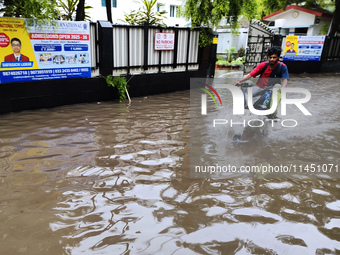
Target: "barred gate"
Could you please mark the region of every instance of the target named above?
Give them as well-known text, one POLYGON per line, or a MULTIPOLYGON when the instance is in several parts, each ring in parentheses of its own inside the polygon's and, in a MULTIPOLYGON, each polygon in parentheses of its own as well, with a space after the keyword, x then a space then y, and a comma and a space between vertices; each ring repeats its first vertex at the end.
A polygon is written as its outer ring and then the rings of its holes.
POLYGON ((251 20, 249 27, 246 53, 245 72, 247 73, 251 71, 257 64, 267 60, 267 52, 269 48, 273 45, 274 41, 274 31, 262 22, 258 20, 251 20))

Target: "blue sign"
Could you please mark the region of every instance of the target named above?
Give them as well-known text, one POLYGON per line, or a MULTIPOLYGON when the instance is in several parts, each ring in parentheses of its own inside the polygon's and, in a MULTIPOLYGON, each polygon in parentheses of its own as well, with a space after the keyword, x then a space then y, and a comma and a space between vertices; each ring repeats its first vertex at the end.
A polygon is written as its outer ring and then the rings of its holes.
POLYGON ((84 44, 65 44, 64 46, 64 50, 67 51, 88 51, 88 45, 84 44))
POLYGON ((33 67, 33 61, 29 61, 25 62, 2 62, 1 64, 1 68, 16 68, 29 67, 33 67))
POLYGON ((48 69, 43 69, 25 70, 11 71, 13 70, 7 71, 0 71, 0 79, 1 83, 17 82, 24 81, 48 80, 53 79, 76 78, 87 77, 91 76, 91 67, 76 67, 74 68, 70 68, 48 69))
POLYGON ((62 51, 62 46, 59 44, 35 44, 34 47, 34 51, 37 52, 51 52, 62 51))

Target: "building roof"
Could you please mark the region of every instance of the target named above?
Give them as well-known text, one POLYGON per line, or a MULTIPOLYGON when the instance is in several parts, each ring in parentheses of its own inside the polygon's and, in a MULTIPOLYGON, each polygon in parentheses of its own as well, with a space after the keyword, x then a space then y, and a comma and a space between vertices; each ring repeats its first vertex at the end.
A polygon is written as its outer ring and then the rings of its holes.
POLYGON ((329 11, 322 9, 319 8, 314 10, 294 5, 289 5, 291 6, 286 7, 286 9, 277 11, 262 18, 265 20, 273 17, 286 11, 291 10, 291 9, 305 12, 319 17, 327 17, 331 18, 332 16, 332 15, 329 11))

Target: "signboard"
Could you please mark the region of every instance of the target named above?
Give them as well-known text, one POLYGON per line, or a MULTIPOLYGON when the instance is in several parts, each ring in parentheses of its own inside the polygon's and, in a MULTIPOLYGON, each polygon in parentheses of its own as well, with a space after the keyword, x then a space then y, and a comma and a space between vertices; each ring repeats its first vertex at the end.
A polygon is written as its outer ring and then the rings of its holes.
POLYGON ((175 34, 173 33, 164 33, 159 32, 155 33, 155 50, 174 50, 175 38, 175 34))
POLYGON ((286 42, 284 52, 283 60, 294 61, 320 61, 324 43, 325 39, 325 36, 286 36, 286 42))
POLYGON ((0 18, 0 83, 41 80, 87 77, 91 77, 90 38, 89 22, 56 21, 56 24, 52 26, 48 25, 40 26, 26 22, 26 28, 24 19, 10 18, 0 18))

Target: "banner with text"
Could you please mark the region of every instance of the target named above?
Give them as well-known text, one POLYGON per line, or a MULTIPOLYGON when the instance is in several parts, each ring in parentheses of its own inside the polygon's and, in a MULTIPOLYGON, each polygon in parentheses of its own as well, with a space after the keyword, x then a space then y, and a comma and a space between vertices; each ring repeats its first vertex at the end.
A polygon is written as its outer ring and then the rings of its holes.
POLYGON ((283 60, 294 61, 320 61, 324 43, 325 39, 325 36, 286 36, 286 42, 284 52, 283 60))
POLYGON ((23 19, 13 18, 0 18, 0 45, 1 49, 0 56, 0 83, 41 80, 57 79, 87 77, 91 77, 90 38, 89 22, 57 21, 53 25, 46 25, 42 26, 35 24, 23 19))

